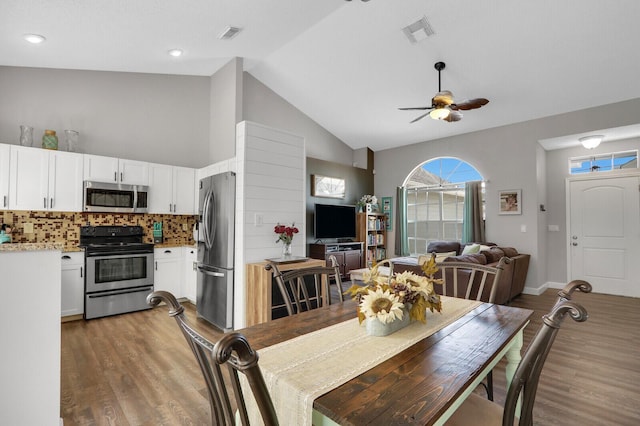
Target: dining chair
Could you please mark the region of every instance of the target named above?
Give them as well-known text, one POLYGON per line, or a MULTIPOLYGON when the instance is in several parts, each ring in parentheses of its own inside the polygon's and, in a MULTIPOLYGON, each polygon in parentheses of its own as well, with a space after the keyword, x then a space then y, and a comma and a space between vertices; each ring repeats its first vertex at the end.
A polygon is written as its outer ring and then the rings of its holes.
POLYGON ((497 284, 500 280, 505 265, 511 263, 510 257, 503 256, 495 267, 468 262, 446 261, 437 263, 443 281, 442 288, 443 295, 494 303, 496 298, 497 284))
POLYGON ((252 349, 247 340, 242 334, 233 332, 225 334, 214 344, 196 331, 188 322, 184 314, 184 308, 176 299, 172 293, 164 291, 155 291, 147 296, 147 303, 152 306, 156 306, 163 301, 169 308, 169 315, 175 319, 190 347, 197 361, 204 378, 207 388, 211 411, 212 425, 223 425, 228 426, 237 425, 236 412, 242 425, 249 425, 248 416, 243 392, 240 382, 238 372, 244 374, 254 397, 265 425, 278 425, 275 410, 258 364, 258 354, 252 349), (233 408, 229 390, 232 390, 237 408, 237 413, 233 408), (223 373, 222 365, 227 367, 227 374, 223 373))
POLYGON ((341 276, 339 266, 334 256, 329 256, 329 262, 332 266, 317 266, 302 268, 281 272, 277 264, 270 262, 264 268, 269 271, 273 271, 273 276, 277 284, 285 304, 288 316, 305 311, 311 310, 323 306, 323 295, 325 295, 327 304, 332 304, 332 299, 330 283, 333 279, 337 288, 337 296, 341 304, 344 300, 341 276))
MULTIPOLYGON (((442 262, 437 264, 442 278, 442 295, 487 302, 494 303, 496 297, 496 293, 502 272, 506 264, 510 263, 511 259, 505 256, 501 258, 499 262, 495 267, 467 262, 442 262)), ((488 400, 493 401, 494 396, 493 387, 493 374, 490 370, 486 378, 486 383, 480 383, 486 390, 488 400)))
MULTIPOLYGON (((533 422, 533 408, 541 371, 548 354, 566 314, 579 323, 588 319, 588 313, 582 305, 568 299, 560 298, 549 313, 543 316, 543 323, 528 347, 517 368, 511 383, 508 389, 504 407, 496 403, 472 393, 444 424, 448 426, 465 426, 469 425, 482 426, 496 425, 511 426, 517 424, 521 426, 531 426, 533 422), (522 403, 520 413, 516 413, 520 397, 522 403)), ((568 294, 570 298, 573 290, 568 294)))

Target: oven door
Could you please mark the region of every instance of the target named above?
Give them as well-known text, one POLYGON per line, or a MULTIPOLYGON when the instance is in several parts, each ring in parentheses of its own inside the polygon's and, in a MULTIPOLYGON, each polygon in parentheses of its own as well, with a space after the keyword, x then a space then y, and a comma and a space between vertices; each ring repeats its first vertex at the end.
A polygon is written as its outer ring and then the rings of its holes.
POLYGON ((92 255, 87 253, 86 262, 86 272, 85 289, 86 293, 90 293, 146 286, 152 286, 154 281, 153 268, 153 253, 145 252, 128 251, 124 251, 106 255, 103 253, 92 255))

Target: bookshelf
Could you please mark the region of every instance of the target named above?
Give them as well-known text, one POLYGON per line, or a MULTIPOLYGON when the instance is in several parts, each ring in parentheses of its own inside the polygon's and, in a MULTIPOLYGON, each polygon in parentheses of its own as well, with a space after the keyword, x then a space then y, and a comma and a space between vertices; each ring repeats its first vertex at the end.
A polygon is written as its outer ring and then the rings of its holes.
POLYGON ((362 213, 358 213, 357 220, 357 240, 363 242, 364 246, 364 251, 363 255, 366 260, 366 266, 370 267, 373 262, 378 262, 387 258, 386 247, 386 241, 387 235, 386 231, 387 223, 387 216, 382 213, 372 212, 366 212, 362 213))

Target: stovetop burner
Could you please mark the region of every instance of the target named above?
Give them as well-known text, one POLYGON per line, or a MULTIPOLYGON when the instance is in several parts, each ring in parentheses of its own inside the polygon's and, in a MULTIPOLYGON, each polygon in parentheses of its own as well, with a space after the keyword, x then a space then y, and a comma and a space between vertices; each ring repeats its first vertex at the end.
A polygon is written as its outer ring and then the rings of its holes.
POLYGON ((80 232, 80 247, 84 247, 87 252, 115 252, 136 250, 135 251, 153 251, 153 244, 143 242, 144 232, 142 226, 82 226, 80 232))

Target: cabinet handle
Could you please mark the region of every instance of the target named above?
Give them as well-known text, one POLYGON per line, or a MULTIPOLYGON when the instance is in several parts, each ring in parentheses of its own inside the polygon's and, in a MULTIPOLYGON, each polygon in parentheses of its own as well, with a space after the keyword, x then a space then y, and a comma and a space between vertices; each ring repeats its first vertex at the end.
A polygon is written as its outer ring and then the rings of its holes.
POLYGON ((80 276, 82 279, 83 275, 83 268, 81 265, 80 272, 80 276))
POLYGON ((175 214, 176 210, 176 204, 173 204, 173 211, 175 214))
POLYGON ((166 254, 170 254, 173 252, 170 250, 165 250, 164 253, 166 254))
POLYGON ((124 181, 123 176, 123 172, 121 172, 120 175, 120 181, 123 182, 124 181))
POLYGON ((157 261, 153 262, 155 263, 155 270, 157 271, 158 270, 157 261))
POLYGON ((50 200, 50 208, 53 208, 54 200, 52 197, 50 200))
POLYGON ((64 260, 70 260, 71 258, 71 257, 67 255, 63 255, 61 258, 64 260))
POLYGON ((7 197, 5 194, 3 198, 4 200, 4 207, 7 207, 7 197))
POLYGON ((114 182, 117 182, 117 172, 114 172, 114 182))
POLYGON ((47 203, 46 198, 47 197, 43 198, 44 203, 43 205, 46 210, 47 206, 47 203))
POLYGON ((170 202, 170 212, 172 212, 172 205, 170 202))

